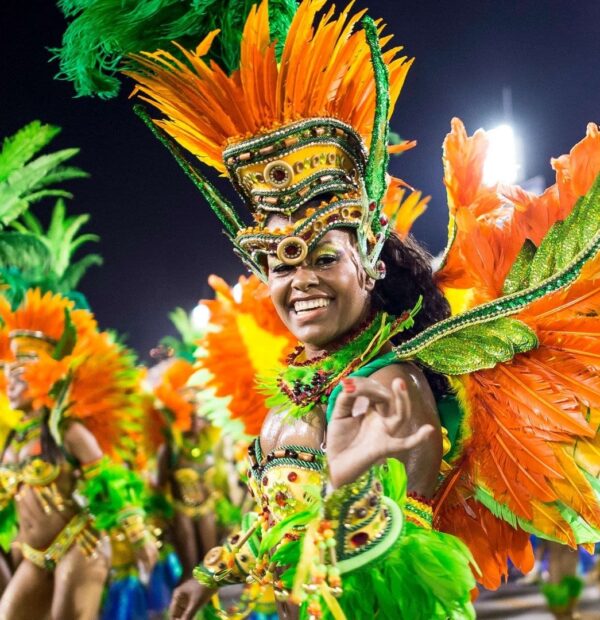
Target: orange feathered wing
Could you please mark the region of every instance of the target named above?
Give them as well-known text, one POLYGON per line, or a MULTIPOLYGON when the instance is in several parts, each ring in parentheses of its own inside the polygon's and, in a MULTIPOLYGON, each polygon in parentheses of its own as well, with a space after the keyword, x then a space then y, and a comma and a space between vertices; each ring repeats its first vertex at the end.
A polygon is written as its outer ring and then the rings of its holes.
POLYGON ((526 572, 534 563, 527 533, 569 544, 590 544, 600 540, 600 256, 600 135, 596 126, 590 123, 586 137, 568 154, 552 162, 557 174, 556 184, 537 197, 517 187, 484 186, 482 176, 487 140, 483 131, 468 137, 461 122, 455 119, 445 145, 445 178, 450 208, 450 241, 437 281, 453 302, 455 326, 463 315, 474 319, 466 326, 477 339, 472 346, 494 356, 498 342, 496 335, 486 340, 485 329, 494 319, 480 319, 497 304, 504 314, 530 333, 538 343, 495 364, 486 364, 451 378, 464 413, 458 449, 453 450, 450 467, 436 497, 435 517, 438 527, 459 537, 468 544, 482 572, 482 582, 488 587, 497 587, 507 572, 507 558, 526 572), (529 258, 521 252, 526 240, 532 249, 529 258), (528 264, 520 274, 519 265, 528 264))
POLYGON ((208 280, 216 293, 216 300, 202 302, 210 309, 210 328, 200 343, 202 355, 199 359, 199 365, 209 371, 211 377, 206 386, 215 390, 215 396, 230 398, 228 405, 232 418, 242 420, 248 435, 258 435, 267 411, 264 396, 257 389, 256 378, 278 367, 296 343, 279 318, 272 304, 265 286, 255 276, 239 278, 238 289, 232 289, 220 278, 213 276, 208 280))

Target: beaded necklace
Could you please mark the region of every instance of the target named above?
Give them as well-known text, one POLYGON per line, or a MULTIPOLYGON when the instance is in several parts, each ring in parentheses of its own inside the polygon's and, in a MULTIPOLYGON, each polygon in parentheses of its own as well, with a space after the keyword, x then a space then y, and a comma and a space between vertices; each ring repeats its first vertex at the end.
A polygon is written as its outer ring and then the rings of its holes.
POLYGON ((325 404, 330 394, 340 380, 366 364, 378 355, 381 349, 391 338, 414 325, 414 317, 423 305, 420 297, 414 308, 396 317, 380 312, 374 315, 343 341, 335 351, 306 361, 301 361, 305 351, 304 346, 299 345, 287 359, 286 368, 274 377, 263 379, 261 383, 261 390, 267 394, 267 407, 285 409, 293 418, 299 418, 306 414, 318 403, 325 404))

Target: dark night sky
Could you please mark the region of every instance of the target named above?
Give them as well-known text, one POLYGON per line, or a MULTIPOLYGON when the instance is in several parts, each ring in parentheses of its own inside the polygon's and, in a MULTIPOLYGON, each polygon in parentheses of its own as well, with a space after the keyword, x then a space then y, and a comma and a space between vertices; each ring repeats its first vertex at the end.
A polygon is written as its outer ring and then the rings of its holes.
MULTIPOLYGON (((92 179, 73 182, 72 212, 92 212, 91 228, 103 237, 99 248, 106 264, 89 272, 81 285, 102 325, 129 334, 128 342, 143 355, 161 337, 172 330, 166 314, 177 305, 190 309, 200 297, 209 295, 206 277, 215 272, 233 283, 242 271, 215 219, 169 155, 132 113, 126 87, 117 101, 74 99, 71 84, 52 80, 57 65, 49 63, 47 47, 58 46, 65 23, 51 1, 4 0, 0 7, 0 136, 11 134, 34 118, 64 127, 53 147, 79 146, 82 150, 75 163, 92 174, 92 179)), ((372 17, 382 16, 408 55, 416 57, 392 121, 392 127, 404 137, 417 139, 420 146, 392 163, 392 172, 434 196, 428 211, 417 224, 414 233, 433 253, 441 250, 445 242, 446 214, 441 162, 441 145, 453 115, 462 118, 470 133, 480 126, 490 128, 503 121, 502 87, 512 88, 514 126, 524 144, 524 173, 528 177, 543 173, 551 183, 549 159, 565 152, 584 135, 586 121, 600 121, 600 39, 600 3, 596 0, 423 0, 416 2, 358 0, 357 7, 370 6, 372 17)))

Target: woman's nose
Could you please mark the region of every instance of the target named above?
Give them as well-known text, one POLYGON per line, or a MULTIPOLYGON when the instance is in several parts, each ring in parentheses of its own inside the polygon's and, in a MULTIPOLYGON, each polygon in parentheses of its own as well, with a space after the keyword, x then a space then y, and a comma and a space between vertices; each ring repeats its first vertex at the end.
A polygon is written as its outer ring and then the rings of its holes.
POLYGON ((305 290, 313 286, 317 285, 319 281, 317 275, 313 269, 305 265, 298 265, 295 271, 292 286, 300 290, 305 290))

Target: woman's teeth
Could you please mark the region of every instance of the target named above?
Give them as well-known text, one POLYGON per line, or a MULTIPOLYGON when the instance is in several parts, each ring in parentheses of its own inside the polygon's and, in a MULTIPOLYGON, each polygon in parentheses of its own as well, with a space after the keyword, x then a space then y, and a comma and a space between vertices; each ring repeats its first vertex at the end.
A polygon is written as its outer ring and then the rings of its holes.
POLYGON ((323 307, 327 307, 330 303, 331 300, 327 298, 320 298, 316 299, 297 301, 294 304, 294 309, 297 313, 323 307))

